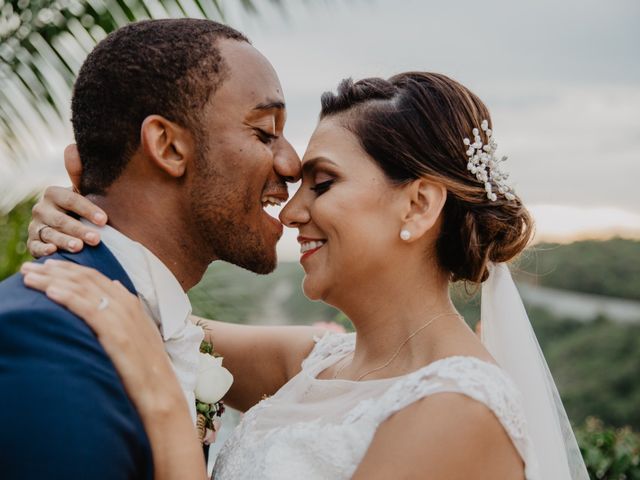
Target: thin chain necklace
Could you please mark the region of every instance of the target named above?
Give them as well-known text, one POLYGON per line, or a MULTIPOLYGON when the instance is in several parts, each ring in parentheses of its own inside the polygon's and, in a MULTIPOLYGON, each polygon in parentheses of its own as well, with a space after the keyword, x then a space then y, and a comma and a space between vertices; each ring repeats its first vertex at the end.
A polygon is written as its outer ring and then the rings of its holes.
MULTIPOLYGON (((426 323, 409 335, 402 343, 388 361, 384 364, 368 371, 358 377, 355 381, 358 381, 372 373, 382 370, 391 364, 397 357, 404 346, 414 337, 433 323, 435 320, 444 316, 455 316, 462 318, 458 313, 442 313, 432 318, 426 323)), ((348 363, 344 363, 333 376, 332 379, 336 379, 342 372, 348 363)))

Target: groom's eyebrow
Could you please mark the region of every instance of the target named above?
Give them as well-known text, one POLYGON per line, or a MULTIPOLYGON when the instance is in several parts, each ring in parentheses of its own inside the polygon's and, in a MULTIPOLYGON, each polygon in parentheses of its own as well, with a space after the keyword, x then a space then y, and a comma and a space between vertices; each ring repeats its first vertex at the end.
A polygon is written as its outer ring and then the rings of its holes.
POLYGON ((283 110, 286 108, 285 103, 281 101, 275 100, 276 101, 272 101, 264 102, 259 104, 254 107, 254 110, 270 110, 272 109, 283 110))

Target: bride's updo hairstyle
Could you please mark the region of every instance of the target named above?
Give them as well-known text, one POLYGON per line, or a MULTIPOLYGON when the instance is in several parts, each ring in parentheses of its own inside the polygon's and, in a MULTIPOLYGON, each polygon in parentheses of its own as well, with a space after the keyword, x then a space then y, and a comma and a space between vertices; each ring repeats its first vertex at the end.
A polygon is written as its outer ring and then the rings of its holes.
MULTIPOLYGON (((395 185, 403 185, 420 178, 426 178, 443 184, 447 190, 447 199, 444 207, 441 232, 435 246, 439 266, 450 274, 451 281, 483 282, 488 276, 488 262, 506 262, 518 255, 527 245, 533 233, 533 221, 518 197, 509 201, 502 194, 494 201, 488 199, 485 187, 467 168, 468 160, 464 138, 473 138, 473 128, 480 128, 483 120, 491 121, 488 110, 481 100, 461 84, 441 74, 416 72, 398 74, 390 79, 370 78, 354 82, 350 79, 342 81, 336 94, 327 91, 322 97, 321 119, 339 114, 339 122, 358 138, 363 148, 395 185)), ((489 141, 484 131, 480 131, 483 144, 489 141)))

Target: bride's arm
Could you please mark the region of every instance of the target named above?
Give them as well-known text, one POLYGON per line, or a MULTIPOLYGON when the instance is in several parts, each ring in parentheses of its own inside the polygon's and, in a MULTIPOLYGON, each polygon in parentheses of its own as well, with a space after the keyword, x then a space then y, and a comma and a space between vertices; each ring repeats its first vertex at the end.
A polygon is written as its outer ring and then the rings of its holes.
POLYGON ((234 408, 245 411, 264 397, 272 395, 300 370, 303 359, 309 354, 314 344, 313 337, 323 335, 324 330, 306 326, 250 326, 233 324, 194 317, 194 321, 204 327, 207 340, 213 344, 215 351, 224 357, 224 365, 234 376, 234 383, 225 397, 225 403, 234 408))
POLYGON ((205 462, 201 446, 183 393, 165 351, 158 329, 145 313, 139 301, 118 282, 111 281, 97 271, 68 262, 48 261, 45 265, 35 264, 25 264, 22 269, 25 284, 29 287, 43 291, 52 299, 85 320, 92 329, 116 368, 128 394, 141 417, 152 447, 154 466, 154 478, 164 480, 201 480, 206 478, 205 462), (97 307, 100 298, 109 298, 109 306, 101 311, 97 307))
POLYGON ((465 479, 490 480, 497 479, 524 480, 523 461, 497 418, 486 406, 462 394, 452 393, 439 393, 420 400, 399 411, 380 425, 363 459, 352 478, 354 480, 381 480, 390 478, 442 480, 465 479))

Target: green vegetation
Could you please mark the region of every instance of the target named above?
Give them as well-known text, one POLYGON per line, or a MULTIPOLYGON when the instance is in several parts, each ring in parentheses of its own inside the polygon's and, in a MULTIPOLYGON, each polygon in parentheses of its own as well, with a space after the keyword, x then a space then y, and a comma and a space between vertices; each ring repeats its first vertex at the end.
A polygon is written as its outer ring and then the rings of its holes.
POLYGON ((629 425, 636 430, 640 430, 640 346, 640 325, 617 324, 602 318, 592 323, 582 323, 558 319, 540 309, 530 309, 529 313, 535 330, 557 384, 570 418, 576 423, 580 423, 590 416, 600 417, 606 424, 618 427, 629 425))
POLYGON ((629 240, 617 238, 607 241, 582 241, 566 245, 552 244, 538 244, 524 255, 520 264, 520 279, 535 282, 542 286, 594 294, 638 300, 640 300, 640 241, 629 240))
POLYGON ((640 436, 629 428, 614 429, 606 428, 600 420, 590 417, 582 426, 575 431, 591 480, 640 480, 640 436))
POLYGON ((0 216, 0 280, 4 279, 17 271, 22 263, 31 259, 31 257, 27 251, 26 243, 28 235, 27 228, 31 218, 31 211, 34 201, 30 199, 20 204, 7 214, 0 216))

